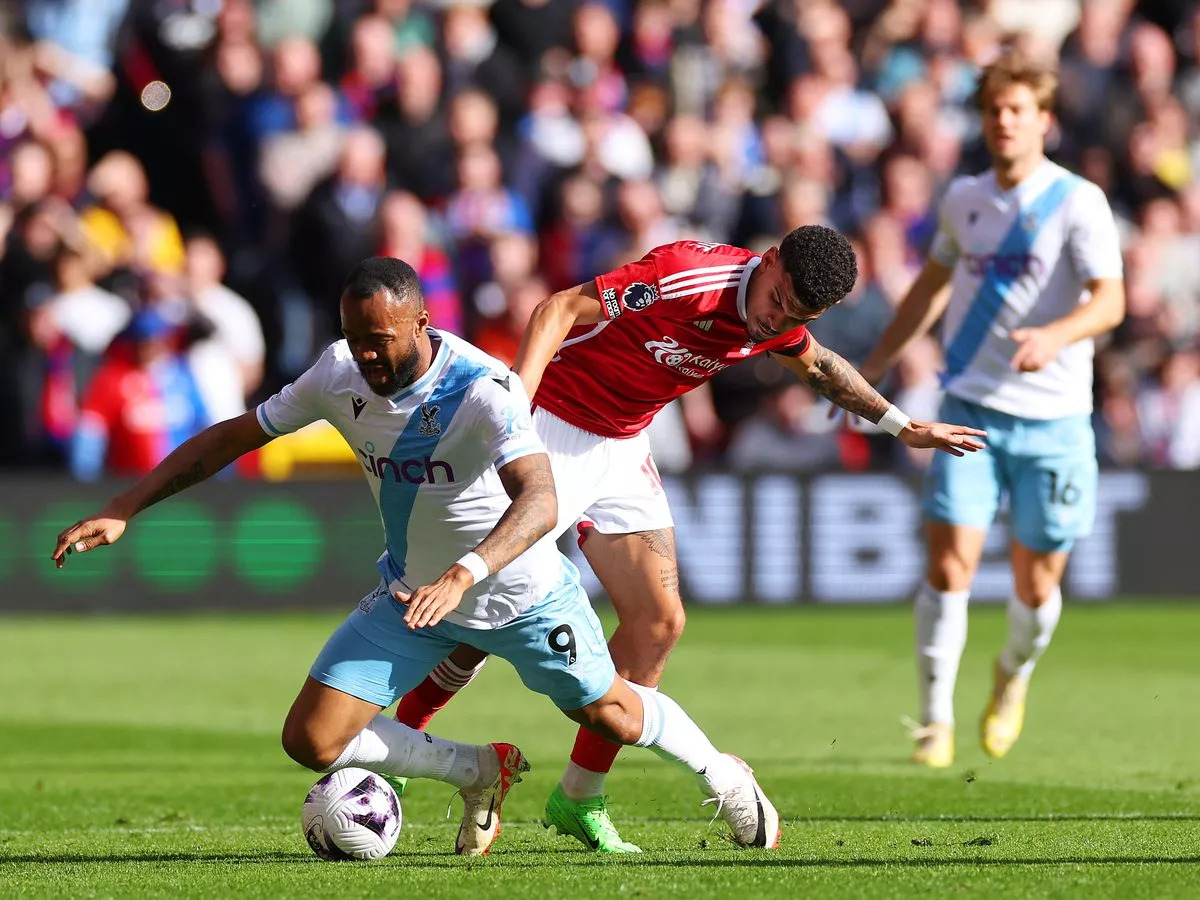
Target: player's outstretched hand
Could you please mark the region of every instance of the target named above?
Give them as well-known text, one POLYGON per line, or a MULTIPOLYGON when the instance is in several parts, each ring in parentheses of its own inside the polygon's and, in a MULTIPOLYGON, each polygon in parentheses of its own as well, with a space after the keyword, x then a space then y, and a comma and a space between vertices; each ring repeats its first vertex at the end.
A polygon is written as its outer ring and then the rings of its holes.
POLYGON ((986 437, 986 431, 958 425, 939 423, 926 423, 911 421, 898 436, 906 445, 913 448, 933 448, 961 457, 967 452, 974 452, 984 448, 985 444, 976 438, 986 437))
POLYGON ((471 577, 468 571, 457 564, 430 584, 418 587, 409 594, 399 591, 393 592, 393 596, 400 602, 409 606, 403 618, 411 630, 437 624, 448 612, 457 608, 465 591, 471 584, 471 577))
POLYGON ((58 569, 65 565, 66 557, 72 553, 82 553, 97 547, 114 543, 121 537, 127 527, 127 518, 105 514, 105 510, 95 516, 81 520, 64 530, 58 535, 56 547, 51 557, 58 569))

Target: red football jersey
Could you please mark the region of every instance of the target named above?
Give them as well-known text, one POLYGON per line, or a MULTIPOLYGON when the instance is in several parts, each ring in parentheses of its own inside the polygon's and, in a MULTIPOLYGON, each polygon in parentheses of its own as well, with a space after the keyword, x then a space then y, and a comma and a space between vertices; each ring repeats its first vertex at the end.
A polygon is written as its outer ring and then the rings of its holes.
POLYGON ((767 351, 790 355, 801 355, 810 343, 806 328, 800 327, 763 343, 754 343, 747 334, 745 318, 746 293, 750 277, 760 260, 751 251, 731 246, 692 241, 682 241, 658 247, 641 259, 594 279, 606 319, 598 323, 573 328, 546 369, 533 404, 588 432, 607 437, 631 437, 644 429, 663 406, 729 366, 767 351))

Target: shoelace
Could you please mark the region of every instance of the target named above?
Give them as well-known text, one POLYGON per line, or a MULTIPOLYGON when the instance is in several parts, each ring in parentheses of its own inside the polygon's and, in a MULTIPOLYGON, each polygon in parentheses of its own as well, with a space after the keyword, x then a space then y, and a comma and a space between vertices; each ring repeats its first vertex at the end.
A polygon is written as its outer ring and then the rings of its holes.
POLYGON ((900 717, 900 724, 907 729, 909 734, 910 739, 916 741, 935 736, 937 732, 936 726, 932 724, 922 724, 906 715, 900 717))
MULTIPOLYGON (((734 824, 737 829, 754 828, 758 825, 757 811, 752 811, 748 805, 733 802, 730 806, 735 820, 734 824)), ((701 806, 716 803, 716 810, 709 824, 710 830, 726 806, 726 800, 733 791, 717 792, 715 796, 702 801, 701 806)))

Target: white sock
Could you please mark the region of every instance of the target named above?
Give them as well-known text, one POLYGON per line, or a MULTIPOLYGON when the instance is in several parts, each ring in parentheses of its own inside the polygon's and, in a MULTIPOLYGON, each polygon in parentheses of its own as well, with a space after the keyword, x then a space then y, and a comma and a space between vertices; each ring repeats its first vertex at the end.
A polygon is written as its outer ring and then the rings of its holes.
POLYGON ((442 689, 451 692, 457 692, 464 688, 479 674, 487 660, 487 656, 471 669, 465 669, 459 666, 449 658, 444 659, 436 665, 429 674, 429 678, 442 689))
POLYGON ((633 683, 627 682, 643 701, 643 724, 642 733, 635 745, 649 748, 663 758, 680 763, 702 778, 712 794, 739 776, 741 770, 729 757, 720 753, 700 728, 676 702, 664 694, 633 683))
POLYGON ((580 766, 569 759, 560 783, 565 795, 569 798, 576 801, 592 797, 603 796, 606 773, 594 772, 580 766))
POLYGON ((957 673, 967 634, 967 611, 969 591, 941 592, 935 590, 927 582, 922 584, 914 603, 917 662, 922 724, 936 722, 950 724, 954 722, 953 697, 957 673))
MULTIPOLYGON (((602 796, 604 792, 604 786, 607 773, 594 771, 581 766, 569 759, 560 782, 560 786, 567 797, 573 800, 580 800, 592 797, 602 796)), ((653 693, 657 692, 657 687, 641 685, 635 685, 639 691, 653 693)), ((634 682, 625 681, 633 688, 634 682)))
POLYGON ((1028 607, 1014 594, 1009 598, 1007 610, 1009 629, 1008 641, 1000 657, 1000 665, 1006 672, 1028 678, 1031 674, 1038 660, 1048 646, 1060 618, 1062 609, 1062 592, 1057 586, 1046 601, 1037 608, 1028 607))
POLYGON ((481 781, 481 774, 494 776, 494 771, 481 773, 481 764, 498 763, 494 758, 488 759, 479 746, 448 741, 410 728, 389 717, 377 715, 366 728, 353 738, 329 771, 355 766, 386 775, 430 778, 446 782, 460 788, 470 787, 481 781))

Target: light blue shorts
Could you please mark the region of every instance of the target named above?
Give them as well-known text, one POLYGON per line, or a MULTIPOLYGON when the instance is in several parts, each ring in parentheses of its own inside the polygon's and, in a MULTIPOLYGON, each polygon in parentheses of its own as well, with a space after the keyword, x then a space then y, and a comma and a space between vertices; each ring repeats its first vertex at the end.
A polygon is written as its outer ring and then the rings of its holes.
POLYGON ((599 622, 582 587, 570 582, 500 628, 487 630, 469 628, 443 621, 434 626, 412 630, 402 621, 406 608, 392 597, 384 584, 369 593, 330 637, 308 673, 316 681, 385 708, 417 685, 460 642, 510 661, 528 689, 547 696, 562 710, 580 709, 605 695, 617 675, 599 622))
POLYGON ((1088 414, 1049 420, 1018 418, 946 395, 939 414, 943 421, 987 430, 987 448, 960 458, 937 452, 925 480, 923 507, 926 516, 933 521, 988 528, 997 514, 1003 493, 1008 495, 1011 533, 1020 543, 1037 552, 1067 551, 1092 529, 1098 486, 1098 472, 1094 434, 1088 414))

